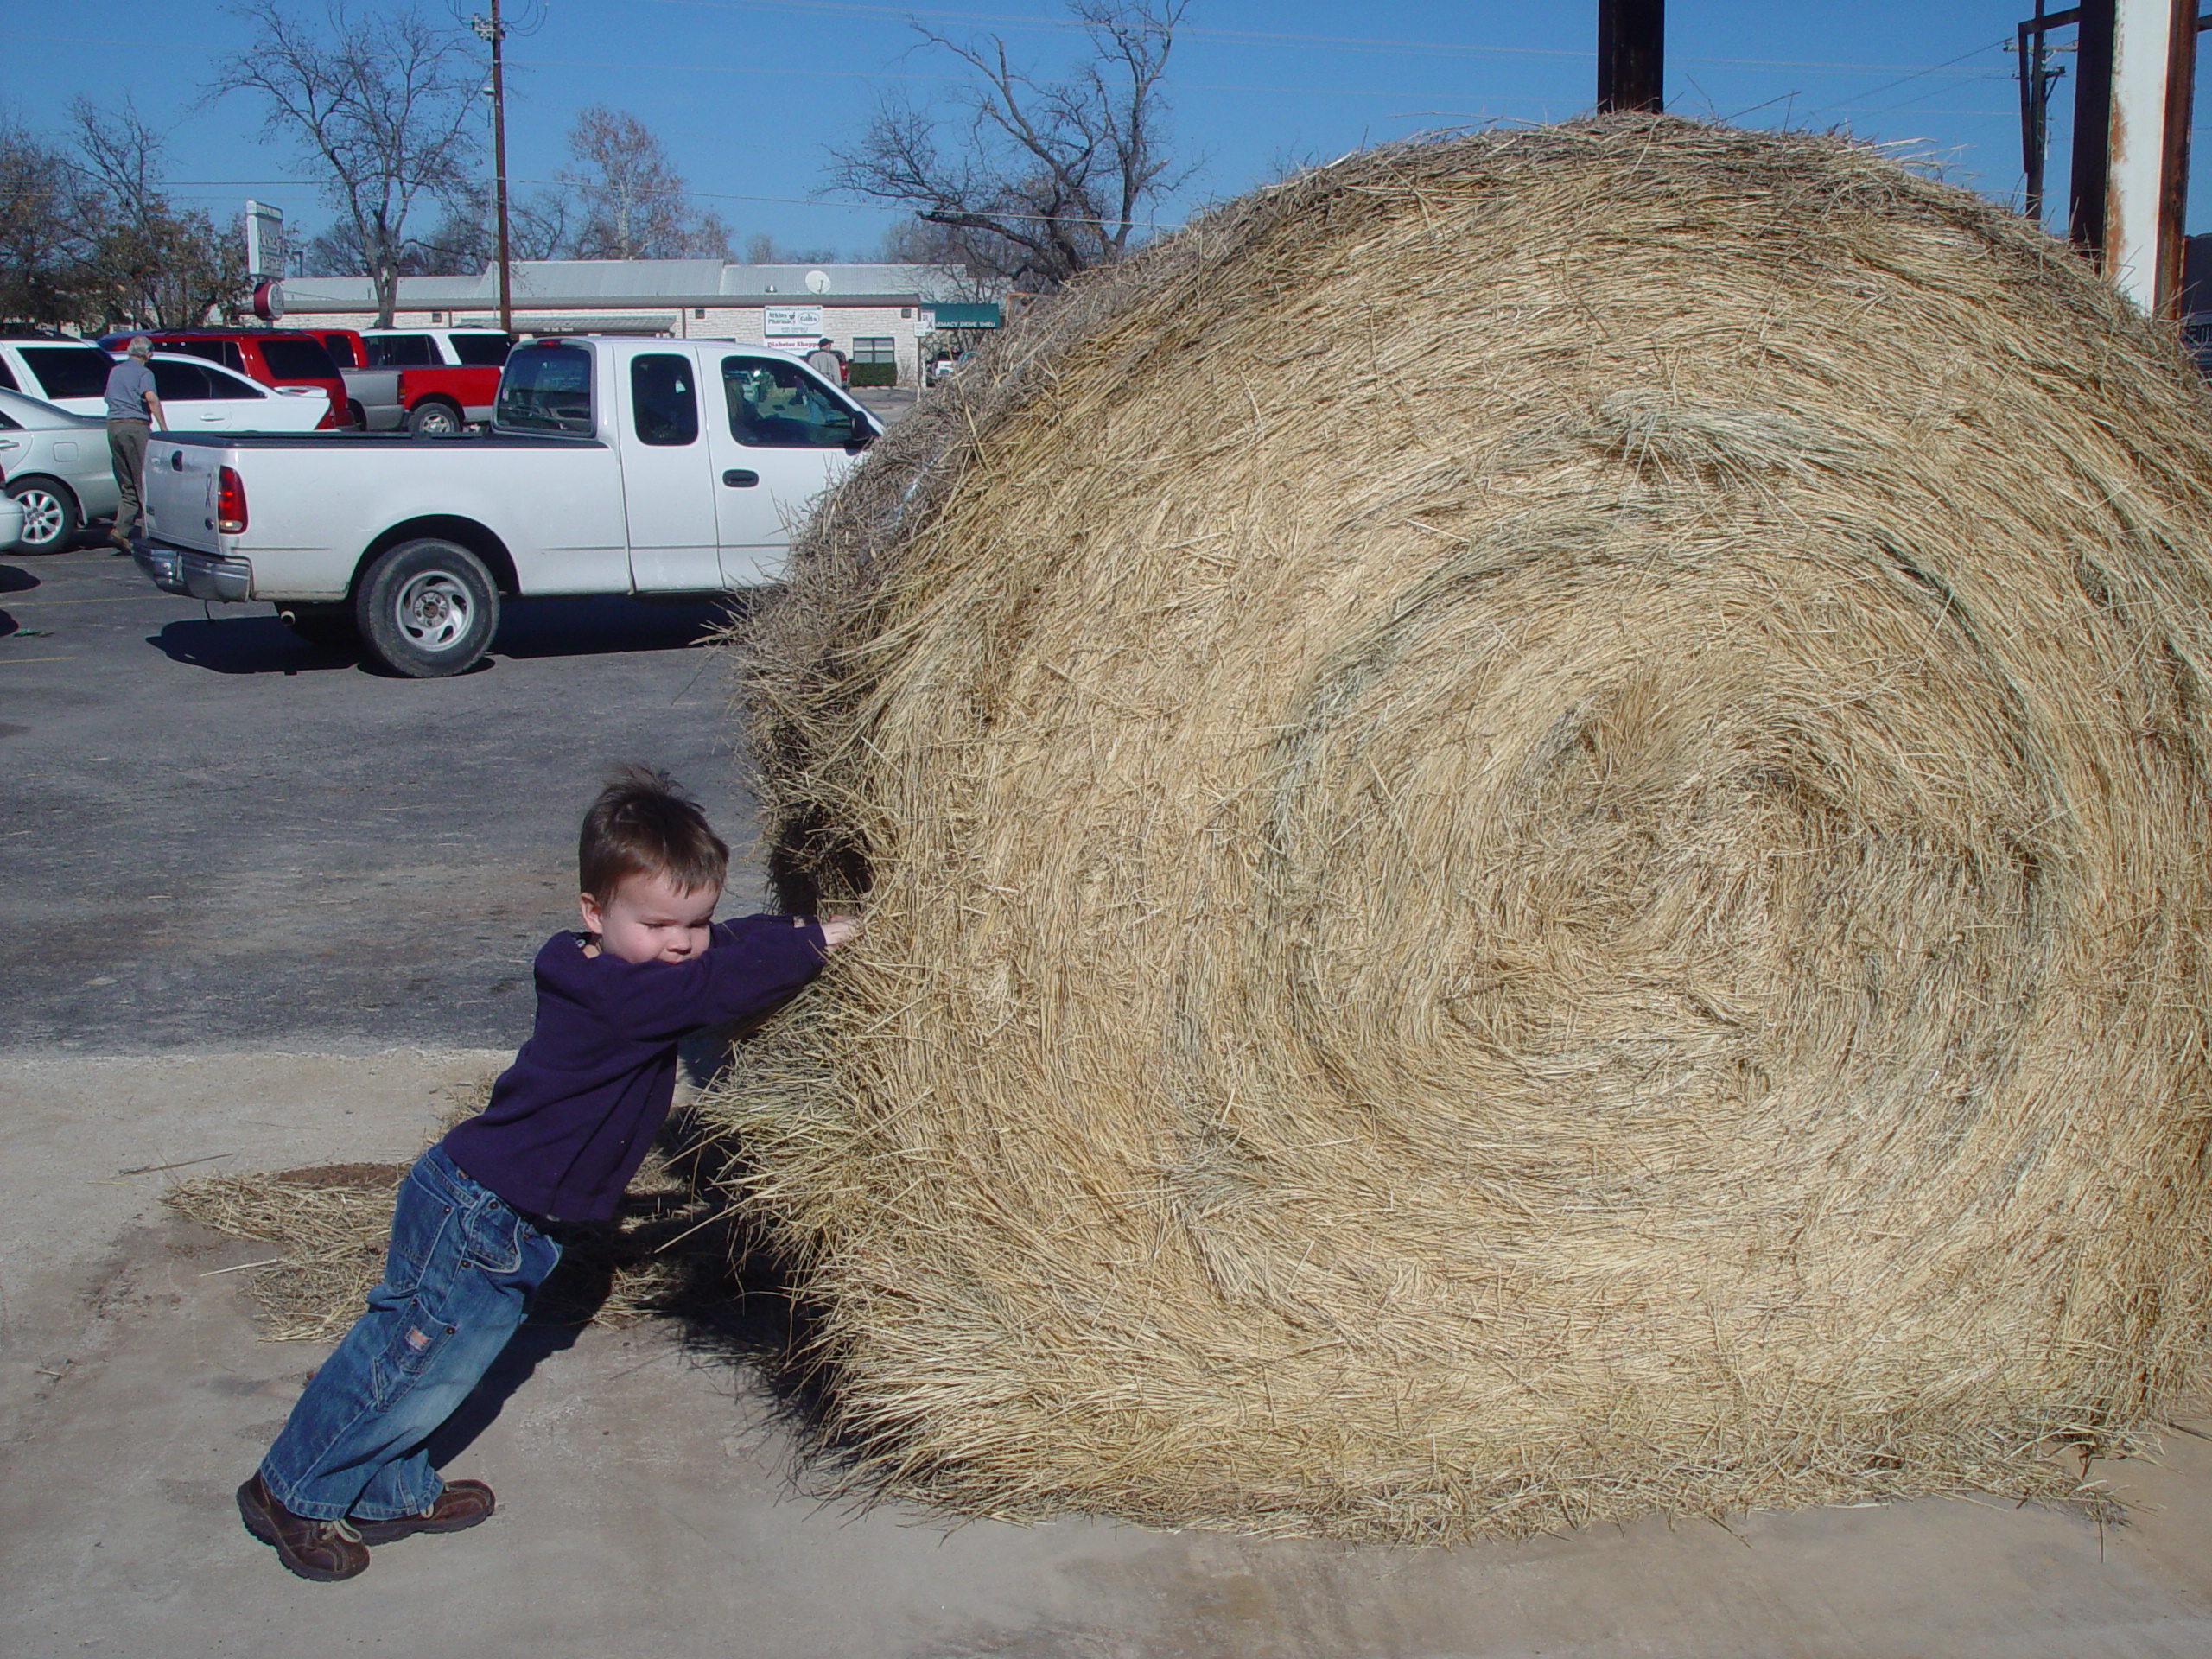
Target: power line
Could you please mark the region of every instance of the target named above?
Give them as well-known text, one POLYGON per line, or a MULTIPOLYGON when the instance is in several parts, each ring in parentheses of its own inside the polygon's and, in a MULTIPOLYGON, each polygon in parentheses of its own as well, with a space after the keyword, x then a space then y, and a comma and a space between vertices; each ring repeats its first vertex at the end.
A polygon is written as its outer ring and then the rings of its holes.
MULTIPOLYGON (((1086 26, 1078 20, 990 13, 923 10, 853 3, 849 0, 650 0, 654 3, 692 9, 881 17, 905 22, 924 20, 1042 31, 1080 30, 1086 26)), ((1367 37, 1224 29, 1185 24, 1175 30, 1178 39, 1242 44, 1281 44, 1313 47, 1594 61, 1592 50, 1511 47, 1367 37)), ((1669 53, 1670 61, 1733 67, 1807 69, 1835 73, 1910 72, 1912 75, 1936 73, 1949 67, 1696 56, 1669 53)))

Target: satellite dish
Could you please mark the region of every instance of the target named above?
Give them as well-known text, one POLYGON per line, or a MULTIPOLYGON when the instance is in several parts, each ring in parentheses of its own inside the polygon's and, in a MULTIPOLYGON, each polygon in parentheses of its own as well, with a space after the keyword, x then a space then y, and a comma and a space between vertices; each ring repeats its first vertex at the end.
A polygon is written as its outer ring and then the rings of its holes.
POLYGON ((274 321, 284 315, 284 303, 281 280, 271 278, 257 283, 253 292, 251 305, 255 315, 263 321, 274 321))
POLYGON ((806 288, 811 292, 818 295, 827 293, 831 287, 831 279, 826 271, 817 269, 809 271, 804 279, 806 288))

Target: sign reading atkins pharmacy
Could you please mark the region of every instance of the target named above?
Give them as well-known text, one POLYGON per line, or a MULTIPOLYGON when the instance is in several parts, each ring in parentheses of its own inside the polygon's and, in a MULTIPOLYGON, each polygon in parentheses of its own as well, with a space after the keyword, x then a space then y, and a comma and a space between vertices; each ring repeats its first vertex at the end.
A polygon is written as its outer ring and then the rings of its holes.
POLYGON ((820 305, 771 306, 764 307, 764 337, 771 343, 784 340, 804 340, 810 346, 823 334, 823 308, 820 305))

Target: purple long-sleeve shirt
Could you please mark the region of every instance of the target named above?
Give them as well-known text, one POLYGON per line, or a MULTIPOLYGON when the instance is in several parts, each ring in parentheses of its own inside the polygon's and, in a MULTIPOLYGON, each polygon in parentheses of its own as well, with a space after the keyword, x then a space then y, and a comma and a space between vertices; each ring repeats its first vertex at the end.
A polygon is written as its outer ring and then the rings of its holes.
POLYGON ((587 957, 580 934, 558 932, 541 949, 533 965, 538 1000, 533 1033, 495 1084, 486 1110, 452 1128, 442 1142, 448 1157, 474 1179, 527 1215, 564 1222, 610 1218, 671 1106, 679 1038, 699 1027, 766 1011, 804 986, 819 969, 826 950, 820 925, 811 918, 758 915, 712 924, 709 949, 686 962, 631 963, 606 952, 587 957))

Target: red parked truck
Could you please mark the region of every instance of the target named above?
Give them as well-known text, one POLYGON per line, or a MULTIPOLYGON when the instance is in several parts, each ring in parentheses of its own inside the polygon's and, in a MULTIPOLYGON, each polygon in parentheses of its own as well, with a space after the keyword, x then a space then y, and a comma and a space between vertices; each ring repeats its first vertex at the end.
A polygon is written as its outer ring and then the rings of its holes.
POLYGON ((372 366, 399 372, 400 421, 418 435, 447 435, 490 420, 501 370, 512 342, 498 330, 454 328, 392 328, 364 330, 363 338, 372 366))

